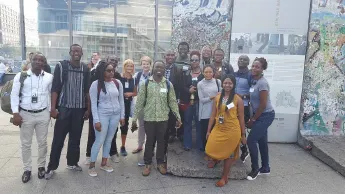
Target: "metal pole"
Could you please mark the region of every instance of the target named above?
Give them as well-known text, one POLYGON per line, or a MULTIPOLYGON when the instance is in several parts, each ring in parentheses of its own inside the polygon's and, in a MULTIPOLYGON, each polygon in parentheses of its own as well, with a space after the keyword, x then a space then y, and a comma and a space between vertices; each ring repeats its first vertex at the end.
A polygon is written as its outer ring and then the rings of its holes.
POLYGON ((155 38, 154 43, 154 60, 157 60, 158 46, 158 0, 155 0, 155 30, 154 28, 155 32, 154 30, 155 37, 154 35, 155 38))
POLYGON ((72 14, 72 0, 68 0, 68 14, 69 30, 69 45, 72 45, 73 43, 73 29, 72 14))
POLYGON ((23 0, 21 0, 19 1, 20 7, 20 36, 21 50, 22 56, 22 60, 26 60, 26 45, 25 28, 25 22, 24 9, 23 0))
POLYGON ((231 41, 232 43, 231 38, 232 28, 233 20, 234 4, 234 0, 230 0, 229 11, 230 12, 232 13, 229 13, 230 20, 227 22, 231 22, 230 30, 229 41, 228 50, 227 54, 226 54, 230 64, 230 60, 231 46, 231 41))
POLYGON ((114 48, 115 46, 114 50, 114 54, 118 57, 120 57, 116 54, 118 54, 117 43, 117 0, 114 0, 114 48))

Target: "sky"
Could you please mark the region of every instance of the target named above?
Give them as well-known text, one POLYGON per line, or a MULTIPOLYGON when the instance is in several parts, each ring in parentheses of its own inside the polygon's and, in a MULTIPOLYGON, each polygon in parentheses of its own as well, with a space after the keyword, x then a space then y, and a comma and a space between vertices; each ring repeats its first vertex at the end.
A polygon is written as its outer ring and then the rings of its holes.
MULTIPOLYGON (((23 0, 24 2, 24 9, 25 17, 28 18, 33 19, 37 19, 37 0, 23 0)), ((3 4, 11 7, 15 10, 19 12, 19 0, 0 0, 0 4, 3 4)))

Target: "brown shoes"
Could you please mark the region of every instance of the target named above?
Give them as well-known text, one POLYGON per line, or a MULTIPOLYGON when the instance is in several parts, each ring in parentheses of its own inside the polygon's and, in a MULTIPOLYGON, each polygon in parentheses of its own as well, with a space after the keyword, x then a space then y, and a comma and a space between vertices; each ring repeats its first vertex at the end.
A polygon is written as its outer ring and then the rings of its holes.
POLYGON ((150 174, 151 170, 151 165, 145 165, 144 169, 142 173, 143 176, 148 176, 150 174))
POLYGON ((164 164, 159 164, 157 167, 158 171, 163 175, 166 175, 167 171, 164 164))

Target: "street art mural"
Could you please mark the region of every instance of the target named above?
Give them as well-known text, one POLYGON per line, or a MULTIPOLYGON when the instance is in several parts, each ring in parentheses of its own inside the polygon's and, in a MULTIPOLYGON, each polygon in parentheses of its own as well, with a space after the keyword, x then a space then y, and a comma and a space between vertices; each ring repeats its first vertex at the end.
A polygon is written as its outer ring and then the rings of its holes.
POLYGON ((231 9, 233 0, 175 0, 173 11, 173 21, 172 44, 173 48, 177 48, 178 43, 184 41, 190 44, 191 49, 200 49, 207 44, 214 48, 220 47, 227 53, 229 49, 229 40, 231 28, 231 9))
POLYGON ((345 0, 313 0, 309 34, 309 41, 308 52, 306 58, 304 79, 302 99, 303 103, 301 120, 302 124, 301 133, 305 135, 345 135, 345 45, 345 9, 344 11, 345 0))

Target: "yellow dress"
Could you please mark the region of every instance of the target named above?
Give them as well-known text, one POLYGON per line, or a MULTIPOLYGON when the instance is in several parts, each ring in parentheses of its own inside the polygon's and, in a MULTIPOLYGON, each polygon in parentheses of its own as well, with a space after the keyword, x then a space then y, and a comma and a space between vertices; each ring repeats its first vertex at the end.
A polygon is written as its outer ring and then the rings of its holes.
POLYGON ((221 100, 219 94, 216 98, 216 106, 217 108, 215 125, 212 130, 208 138, 205 150, 205 153, 210 157, 217 160, 224 160, 228 158, 237 160, 239 157, 239 151, 241 136, 241 130, 239 120, 237 114, 237 102, 240 97, 235 94, 233 102, 235 106, 225 111, 226 106, 222 102, 222 98, 221 100), (223 115, 224 119, 224 123, 220 124, 219 121, 219 115, 223 115), (218 104, 222 103, 220 110, 219 111, 218 104))

